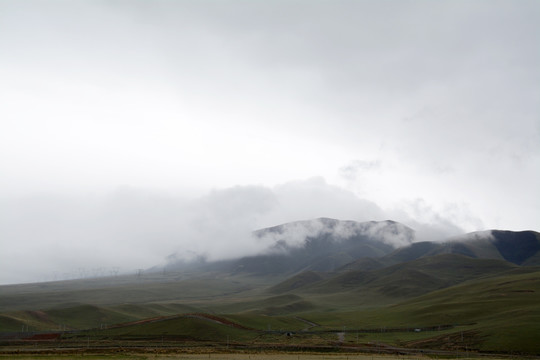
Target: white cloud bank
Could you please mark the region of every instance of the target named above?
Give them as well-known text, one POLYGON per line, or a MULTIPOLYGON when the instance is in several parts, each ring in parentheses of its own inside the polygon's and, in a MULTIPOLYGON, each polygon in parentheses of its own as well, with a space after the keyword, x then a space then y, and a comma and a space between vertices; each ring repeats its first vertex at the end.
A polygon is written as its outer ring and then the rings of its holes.
POLYGON ((241 235, 254 229, 290 221, 320 217, 360 220, 392 219, 405 222, 425 238, 491 228, 515 230, 540 229, 540 121, 540 50, 540 1, 475 0, 299 1, 183 0, 125 1, 1 0, 0 5, 0 255, 3 282, 50 278, 55 271, 79 273, 77 269, 119 266, 124 269, 151 266, 172 252, 207 252, 210 258, 258 248, 241 235), (318 180, 290 182, 317 176, 329 182, 318 180), (110 193, 124 183, 126 188, 110 193))
MULTIPOLYGON (((303 181, 291 182, 271 188, 262 186, 241 186, 215 190, 204 196, 195 198, 184 198, 163 193, 125 187, 103 196, 72 197, 65 195, 46 195, 23 198, 3 198, 0 202, 0 237, 3 251, 0 255, 0 283, 12 283, 59 279, 93 273, 100 274, 111 272, 118 267, 123 273, 162 264, 170 254, 185 259, 203 256, 209 260, 229 258, 258 253, 272 245, 272 239, 253 239, 251 231, 292 221, 328 217, 347 220, 366 221, 391 219, 401 221, 415 229, 420 239, 438 240, 461 232, 458 226, 440 217, 434 217, 430 223, 420 223, 405 213, 396 213, 385 211, 372 202, 359 198, 349 191, 326 183, 321 177, 303 181)), ((289 239, 292 244, 302 242, 306 235, 306 229, 302 229, 299 236, 289 239)), ((397 235, 387 241, 405 243, 397 235)), ((370 232, 377 233, 378 228, 369 228, 370 232)), ((321 232, 324 228, 317 228, 312 231, 321 232)), ((348 229, 337 229, 344 233, 348 229)))

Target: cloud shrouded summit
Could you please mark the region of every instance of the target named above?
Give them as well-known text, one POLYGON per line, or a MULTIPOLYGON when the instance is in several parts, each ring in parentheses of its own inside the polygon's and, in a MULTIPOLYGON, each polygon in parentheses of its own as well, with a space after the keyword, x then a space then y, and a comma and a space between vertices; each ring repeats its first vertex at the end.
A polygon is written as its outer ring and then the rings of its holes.
MULTIPOLYGON (((272 188, 260 186, 241 186, 213 191, 202 197, 188 198, 124 187, 106 195, 89 197, 73 197, 54 195, 36 197, 5 199, 0 207, 0 227, 3 239, 12 240, 2 253, 3 282, 47 280, 70 278, 92 273, 107 275, 116 268, 126 271, 163 264, 172 253, 175 259, 191 260, 203 257, 208 260, 228 259, 261 253, 273 245, 278 239, 272 236, 254 237, 252 231, 296 220, 313 219, 325 216, 363 221, 383 220, 392 216, 371 202, 358 198, 352 192, 327 184, 321 178, 289 183, 272 188)), ((342 224, 336 228, 319 221, 312 221, 308 227, 293 224, 286 226, 288 245, 298 246, 308 237, 331 231, 346 237, 357 231, 380 238, 395 246, 403 245, 413 238, 402 238, 408 232, 384 233, 389 227, 374 225, 364 229, 351 228, 342 224)), ((416 238, 429 237, 436 240, 463 232, 456 227, 449 227, 446 222, 421 224, 408 217, 396 218, 416 229, 416 238)))

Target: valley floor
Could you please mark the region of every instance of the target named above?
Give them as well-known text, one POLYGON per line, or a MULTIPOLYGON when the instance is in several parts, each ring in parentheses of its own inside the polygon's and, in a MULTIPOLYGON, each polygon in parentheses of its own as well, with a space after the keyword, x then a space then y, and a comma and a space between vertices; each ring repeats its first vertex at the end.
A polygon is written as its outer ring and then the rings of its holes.
MULTIPOLYGON (((61 360, 73 359, 96 360, 108 360, 112 359, 125 360, 198 360, 209 359, 232 360, 414 360, 431 359, 434 357, 428 357, 424 355, 418 354, 412 356, 408 355, 379 355, 360 353, 341 354, 299 353, 293 353, 272 352, 268 353, 210 353, 188 354, 160 354, 148 353, 126 354, 84 354, 60 355, 56 354, 24 355, 0 355, 0 360, 61 360)), ((460 357, 461 360, 474 360, 478 359, 489 360, 502 360, 507 358, 486 356, 478 357, 473 356, 471 357, 460 357)))

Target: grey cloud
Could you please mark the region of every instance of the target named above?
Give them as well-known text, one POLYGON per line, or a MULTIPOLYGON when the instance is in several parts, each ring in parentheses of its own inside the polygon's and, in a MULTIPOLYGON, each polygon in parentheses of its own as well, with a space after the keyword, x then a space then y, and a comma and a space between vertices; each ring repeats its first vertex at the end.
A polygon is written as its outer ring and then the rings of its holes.
MULTIPOLYGON (((181 197, 162 192, 123 187, 104 196, 70 197, 62 195, 33 196, 25 199, 3 198, 0 204, 0 235, 3 251, 1 255, 2 278, 0 282, 49 280, 69 274, 102 274, 114 271, 127 272, 162 264, 169 260, 222 259, 254 254, 269 248, 279 239, 271 237, 259 238, 251 236, 254 230, 297 220, 305 220, 325 217, 362 222, 390 218, 390 214, 371 202, 357 197, 349 191, 327 184, 321 177, 301 181, 291 182, 272 188, 261 186, 240 186, 214 190, 205 196, 194 198, 181 197)), ((287 226, 286 240, 289 246, 299 246, 306 237, 332 231, 345 238, 356 232, 384 237, 389 244, 402 245, 409 241, 398 228, 389 231, 387 226, 371 224, 361 228, 347 223, 331 228, 323 222, 313 221, 308 224, 287 226)), ((432 225, 438 229, 440 235, 450 229, 446 235, 453 235, 458 228, 438 217, 432 225)), ((401 215, 394 220, 404 220, 406 225, 430 226, 401 215)))
POLYGON ((2 274, 20 273, 20 280, 69 268, 147 267, 169 256, 214 258, 257 251, 268 244, 254 244, 248 235, 251 230, 297 220, 326 217, 363 221, 393 219, 414 228, 420 238, 433 239, 485 227, 532 228, 538 224, 538 169, 540 165, 540 91, 538 85, 540 4, 536 1, 463 0, 451 1, 221 1, 1 1, 0 22, 0 96, 5 100, 1 110, 0 159, 2 274), (105 195, 90 195, 125 183, 133 185, 105 195), (323 176, 332 184, 343 182, 357 194, 325 182, 323 176), (304 181, 287 181, 316 175, 322 176, 304 181), (169 195, 180 189, 189 196, 169 195), (54 191, 45 197, 28 194, 54 191), (163 193, 141 189, 165 188, 163 193), (233 184, 261 184, 232 188, 233 184))
POLYGON ((489 242, 495 239, 493 235, 492 230, 485 230, 483 231, 479 231, 453 237, 452 237, 446 240, 449 242, 456 241, 462 241, 489 242))
POLYGON ((416 241, 442 241, 449 237, 463 234, 465 228, 482 229, 483 225, 480 219, 473 215, 466 204, 448 204, 442 212, 433 208, 425 199, 415 199, 402 202, 399 208, 388 211, 389 216, 405 223, 416 231, 416 241))
POLYGON ((292 181, 275 187, 274 190, 278 197, 280 204, 280 212, 272 215, 271 219, 274 224, 295 220, 299 220, 309 218, 330 217, 334 217, 342 219, 356 219, 368 221, 375 219, 384 219, 384 212, 374 202, 364 199, 359 198, 351 192, 340 187, 328 184, 323 178, 317 177, 302 181, 292 181))
POLYGON ((405 246, 416 240, 416 236, 414 230, 412 232, 406 227, 399 223, 378 222, 374 224, 369 224, 362 229, 364 233, 375 238, 380 238, 384 242, 395 247, 405 246))
POLYGON ((339 171, 341 176, 347 180, 352 181, 357 180, 358 176, 362 176, 362 172, 378 170, 381 166, 380 160, 373 160, 369 161, 363 160, 354 160, 347 165, 340 168, 339 171))

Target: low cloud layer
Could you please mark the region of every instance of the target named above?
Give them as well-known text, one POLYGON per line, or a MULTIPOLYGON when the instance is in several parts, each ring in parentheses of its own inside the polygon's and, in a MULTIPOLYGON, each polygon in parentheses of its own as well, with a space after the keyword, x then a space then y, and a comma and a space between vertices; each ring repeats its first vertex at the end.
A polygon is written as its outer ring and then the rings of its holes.
POLYGON ((416 230, 416 238, 428 240, 486 228, 520 230, 540 228, 540 165, 540 67, 540 2, 536 0, 426 0, 350 1, 135 0, 125 1, 1 0, 0 9, 0 283, 69 277, 145 268, 163 262, 167 256, 220 258, 255 252, 268 245, 252 241, 248 235, 252 230, 291 221, 324 217, 362 221, 394 219, 416 230))
MULTIPOLYGON (((71 197, 51 194, 24 198, 3 198, 0 204, 0 236, 3 251, 0 256, 1 275, 0 283, 26 282, 111 274, 121 272, 127 273, 165 263, 168 256, 188 260, 201 257, 211 260, 223 259, 258 253, 271 246, 276 239, 251 237, 254 230, 293 221, 327 217, 345 220, 366 221, 391 219, 400 221, 416 230, 418 238, 437 240, 463 232, 459 227, 442 218, 435 218, 429 223, 421 223, 404 212, 398 213, 384 210, 371 201, 359 198, 351 192, 339 187, 327 184, 321 177, 307 180, 287 183, 272 188, 261 186, 241 186, 215 190, 202 197, 188 198, 155 191, 150 191, 125 187, 104 195, 71 197)), ((311 228, 301 227, 289 229, 287 239, 291 245, 299 244, 308 236, 330 230, 321 223, 313 222, 311 228)), ((399 234, 380 234, 377 225, 361 230, 385 237, 390 244, 406 244, 399 234)), ((340 226, 336 231, 345 237, 357 230, 340 226)))

